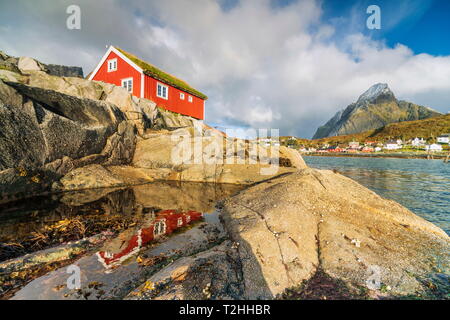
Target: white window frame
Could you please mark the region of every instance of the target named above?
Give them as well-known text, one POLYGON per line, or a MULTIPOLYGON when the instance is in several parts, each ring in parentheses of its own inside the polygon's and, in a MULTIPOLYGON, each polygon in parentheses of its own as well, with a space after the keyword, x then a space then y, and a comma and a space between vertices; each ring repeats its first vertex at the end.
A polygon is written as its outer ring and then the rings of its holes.
POLYGON ((188 97, 188 100, 191 104, 193 102, 193 98, 190 94, 188 97))
POLYGON ((133 91, 134 87, 133 89, 134 83, 132 82, 134 82, 132 77, 128 77, 130 78, 125 78, 121 80, 121 86, 127 90, 128 92, 133 93, 133 91), (128 88, 128 85, 126 86, 125 87, 124 83, 128 82, 131 81, 131 88, 128 88))
MULTIPOLYGON (((158 82, 156 88, 156 96, 163 99, 168 100, 169 96, 169 88, 168 86, 158 82), (166 88, 166 96, 162 95, 164 94, 159 95, 158 91, 159 87, 164 88, 166 88)), ((160 91, 163 92, 163 90, 160 91)))
POLYGON ((180 98, 181 100, 185 100, 185 94, 184 93, 180 93, 180 98))
POLYGON ((161 236, 159 235, 164 235, 166 232, 166 224, 165 220, 159 220, 155 222, 153 232, 154 230, 154 237, 161 236))
POLYGON ((115 58, 107 60, 107 66, 108 72, 112 72, 117 71, 117 58, 115 58))

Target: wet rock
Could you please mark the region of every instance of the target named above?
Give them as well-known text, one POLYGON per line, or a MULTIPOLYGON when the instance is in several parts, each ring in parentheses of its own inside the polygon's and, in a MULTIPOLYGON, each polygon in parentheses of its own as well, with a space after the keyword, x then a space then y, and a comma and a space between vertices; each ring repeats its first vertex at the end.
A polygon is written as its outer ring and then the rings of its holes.
POLYGON ((43 263, 50 263, 65 260, 67 260, 83 253, 90 247, 97 245, 104 241, 107 237, 103 234, 99 234, 88 238, 65 244, 52 248, 32 253, 0 263, 0 271, 3 273, 8 273, 21 271, 43 263))
POLYGON ((19 258, 13 259, 0 263, 0 295, 3 299, 9 297, 22 286, 36 278, 55 269, 68 264, 75 259, 107 239, 106 234, 99 234, 92 237, 69 243, 64 244, 56 247, 28 254, 19 258))
MULTIPOLYGON (((207 250, 221 241, 225 235, 215 227, 204 223, 200 223, 183 233, 174 234, 163 242, 154 244, 148 248, 139 248, 130 251, 126 257, 113 262, 103 258, 108 250, 115 250, 110 247, 113 243, 101 249, 96 254, 85 256, 73 263, 82 270, 81 290, 70 290, 65 286, 68 274, 65 267, 51 272, 46 275, 32 281, 14 295, 13 300, 28 299, 122 299, 135 288, 142 284, 154 273, 166 265, 183 256, 189 256, 199 252, 207 250), (139 265, 138 253, 146 257, 154 257, 159 256, 164 257, 160 263, 148 265, 139 265), (102 284, 101 286, 91 286, 92 282, 102 284), (54 291, 53 288, 60 288, 54 291)), ((125 242, 133 243, 133 237, 138 234, 131 233, 125 242)), ((120 235, 117 241, 124 241, 120 235)))
POLYGON ((152 276, 143 284, 129 294, 125 299, 134 300, 194 300, 217 299, 225 300, 234 299, 242 299, 242 293, 244 292, 242 274, 240 268, 241 263, 230 241, 225 241, 224 243, 209 250, 187 257, 182 258, 159 271, 152 276))
POLYGON ((138 220, 142 218, 142 208, 136 203, 133 190, 127 189, 91 189, 78 192, 71 192, 31 198, 25 202, 20 200, 0 206, 0 261, 14 258, 25 254, 59 245, 66 242, 75 241, 102 233, 108 230, 117 232, 131 225, 135 225, 138 220))
POLYGON ((224 221, 233 241, 238 242, 245 284, 245 296, 249 298, 272 298, 284 292, 287 288, 298 285, 320 270, 356 290, 373 288, 372 296, 382 295, 382 288, 390 286, 389 296, 423 295, 428 289, 422 284, 438 274, 449 274, 449 254, 450 240, 446 233, 393 201, 386 200, 350 179, 331 171, 306 169, 292 174, 255 185, 226 201, 224 205, 224 221), (371 286, 370 281, 376 283, 379 279, 379 288, 371 286))

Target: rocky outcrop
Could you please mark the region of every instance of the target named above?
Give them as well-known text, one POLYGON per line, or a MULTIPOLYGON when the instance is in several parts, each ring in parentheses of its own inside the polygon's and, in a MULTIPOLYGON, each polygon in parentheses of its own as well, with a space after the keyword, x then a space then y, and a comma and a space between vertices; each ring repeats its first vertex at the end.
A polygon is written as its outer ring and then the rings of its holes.
POLYGON ((394 202, 382 198, 352 180, 331 171, 303 169, 295 173, 263 182, 242 191, 223 202, 222 217, 228 236, 221 244, 191 256, 181 258, 153 274, 141 285, 129 293, 126 298, 134 300, 235 299, 271 299, 275 298, 328 299, 338 299, 443 298, 448 291, 450 239, 445 232, 394 202))
POLYGON ((274 148, 267 148, 252 141, 230 138, 224 136, 216 132, 211 132, 203 127, 198 130, 191 126, 190 130, 181 129, 173 131, 162 131, 150 133, 137 143, 136 149, 131 166, 111 169, 115 173, 125 176, 133 176, 151 179, 219 183, 248 184, 256 182, 307 167, 299 153, 295 150, 282 147, 278 150, 274 148))
POLYGON ((139 131, 142 135, 146 128, 150 128, 155 120, 157 116, 156 104, 148 100, 134 97, 123 88, 101 82, 96 82, 74 77, 62 77, 52 76, 46 73, 38 71, 30 71, 26 75, 20 76, 16 73, 0 70, 0 77, 7 81, 21 83, 33 87, 57 92, 82 99, 88 99, 115 105, 124 115, 126 119, 132 121, 136 126, 139 131))
POLYGON ((149 100, 135 97, 128 93, 125 89, 103 82, 90 81, 82 78, 83 73, 81 68, 56 65, 46 65, 32 58, 26 57, 17 58, 9 56, 0 51, 0 79, 6 81, 17 82, 44 89, 56 91, 81 98, 86 98, 96 100, 100 100, 114 104, 122 110, 130 121, 134 121, 140 134, 144 133, 145 129, 149 128, 160 129, 174 129, 186 127, 191 127, 196 123, 200 121, 187 116, 180 115, 157 107, 155 103, 149 100))
POLYGON ((37 60, 30 57, 22 57, 18 58, 9 56, 6 54, 0 51, 0 69, 4 69, 12 71, 19 73, 26 73, 32 71, 41 71, 55 76, 62 77, 74 77, 83 78, 83 71, 81 67, 69 66, 50 64, 47 65, 37 60))
MULTIPOLYGON (((84 197, 72 192, 61 196, 62 207, 69 203, 89 212, 104 212, 103 220, 123 215, 136 220, 107 241, 73 262, 65 254, 78 246, 64 245, 47 256, 45 251, 29 256, 26 261, 45 265, 61 258, 64 264, 52 268, 53 273, 34 279, 15 294, 14 299, 216 299, 330 298, 442 298, 448 291, 449 260, 448 256, 450 240, 443 231, 394 202, 382 198, 352 180, 331 171, 306 169, 258 183, 244 190, 218 190, 227 185, 188 183, 182 184, 157 182, 107 194, 107 189, 90 190, 98 194, 84 197), (148 233, 155 220, 154 214, 163 208, 205 212, 203 218, 180 232, 158 238, 152 245, 143 246, 134 240, 148 233), (82 289, 70 290, 64 286, 69 262, 78 265, 83 271, 82 289), (110 256, 125 254, 122 260, 107 261, 102 258, 105 252, 110 256), (222 212, 220 218, 214 210, 214 203, 228 196, 219 206, 222 212), (121 194, 126 197, 112 197, 121 194)), ((23 270, 20 258, 1 264, 9 268, 23 270)), ((95 216, 95 222, 103 216, 95 216)))
POLYGON ((300 291, 302 282, 309 280, 318 272, 323 272, 344 283, 355 291, 363 290, 371 297, 416 295, 423 296, 448 290, 450 240, 446 233, 393 201, 386 200, 350 179, 330 171, 303 169, 296 173, 258 184, 225 201, 224 208, 224 221, 232 240, 238 243, 245 289, 244 296, 251 299, 272 298, 280 295, 288 288, 297 286, 300 291))
POLYGON ((0 80, 0 124, 2 128, 2 134, 0 138, 0 194, 4 195, 23 194, 29 191, 33 193, 49 189, 53 182, 73 169, 95 163, 99 164, 116 165, 129 163, 133 155, 136 141, 136 130, 133 122, 129 121, 121 110, 111 103, 72 96, 55 91, 30 86, 14 82, 5 83, 0 80))
POLYGON ((380 128, 388 124, 405 121, 420 120, 441 115, 440 113, 429 108, 404 101, 397 100, 393 93, 386 84, 376 84, 370 88, 358 98, 357 102, 351 104, 346 108, 337 112, 326 124, 318 128, 312 139, 318 139, 332 136, 336 136, 352 134, 380 128))
POLYGON ((265 180, 280 175, 293 172, 307 167, 299 153, 295 150, 283 147, 277 149, 264 147, 252 141, 229 138, 215 132, 209 135, 203 131, 203 136, 199 137, 189 134, 196 130, 190 126, 190 130, 180 129, 172 131, 156 131, 147 133, 143 139, 138 140, 131 165, 113 165, 103 169, 97 166, 82 168, 65 177, 62 181, 64 190, 76 190, 106 184, 110 181, 112 186, 143 183, 158 180, 199 182, 219 184, 224 183, 242 185, 246 185, 265 180), (106 170, 110 178, 105 179, 106 170), (180 142, 180 137, 184 137, 184 142, 180 142), (234 150, 230 145, 234 145, 234 150), (232 152, 227 152, 231 148, 232 152))
MULTIPOLYGON (((83 175, 83 169, 78 170, 64 180, 65 183, 53 184, 52 190, 86 188, 100 185, 104 186, 104 170, 94 165, 115 166, 114 170, 124 174, 121 178, 110 179, 111 186, 150 181, 155 178, 165 178, 167 175, 164 169, 150 175, 139 172, 126 172, 118 166, 129 163, 134 154, 135 144, 139 137, 145 137, 145 131, 149 129, 158 130, 199 127, 203 126, 200 121, 157 108, 155 103, 149 100, 136 98, 122 88, 107 83, 91 81, 80 78, 52 76, 45 65, 31 58, 13 58, 2 53, 0 75, 1 83, 2 123, 5 128, 0 149, 3 153, 0 165, 2 183, 1 194, 23 196, 24 192, 39 193, 39 190, 49 190, 53 182, 74 169, 89 166, 83 175), (94 183, 97 178, 102 182, 94 183), (87 173, 92 174, 88 180, 87 173)), ((199 176, 205 172, 188 173, 197 177, 191 178, 187 175, 186 180, 199 181, 199 176)))

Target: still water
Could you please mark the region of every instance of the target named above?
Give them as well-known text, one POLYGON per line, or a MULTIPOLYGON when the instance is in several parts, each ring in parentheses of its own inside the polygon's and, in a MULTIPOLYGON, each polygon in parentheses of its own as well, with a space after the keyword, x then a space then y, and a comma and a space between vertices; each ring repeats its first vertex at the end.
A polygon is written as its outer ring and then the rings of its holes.
POLYGON ((339 157, 319 157, 307 156, 303 158, 309 166, 321 169, 335 169, 344 175, 356 181, 384 197, 398 202, 425 219, 432 222, 450 234, 450 163, 445 163, 441 160, 409 159, 374 158, 339 157))
POLYGON ((148 184, 126 188, 98 189, 57 194, 0 205, 0 299, 112 299, 123 298, 132 290, 141 284, 160 267, 182 256, 188 256, 207 249, 224 238, 225 234, 215 207, 218 202, 243 188, 239 186, 189 183, 154 182, 148 184), (71 290, 65 285, 68 278, 67 267, 72 264, 82 270, 82 285, 80 290, 71 290))

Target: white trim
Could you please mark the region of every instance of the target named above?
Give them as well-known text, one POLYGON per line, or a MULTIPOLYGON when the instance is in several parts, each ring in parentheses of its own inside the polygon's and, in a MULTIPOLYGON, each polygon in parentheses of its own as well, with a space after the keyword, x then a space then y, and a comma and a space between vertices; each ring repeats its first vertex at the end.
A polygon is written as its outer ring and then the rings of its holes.
POLYGON ((140 94, 141 98, 144 98, 144 94, 145 80, 145 76, 142 72, 141 75, 141 87, 140 94))
POLYGON ((185 100, 185 94, 182 92, 180 92, 180 98, 181 100, 185 100))
POLYGON ((169 86, 164 84, 160 82, 157 82, 156 91, 156 96, 163 99, 168 100, 169 96, 169 86), (158 95, 158 86, 161 86, 166 88, 167 97, 166 95, 166 97, 158 95))
POLYGON ((158 236, 166 234, 167 229, 166 220, 167 219, 164 219, 155 221, 153 227, 153 232, 154 238, 158 237, 158 236), (163 227, 160 227, 161 226, 163 227), (163 230, 160 230, 161 229, 163 230))
POLYGON ((134 81, 133 77, 129 77, 127 78, 121 79, 121 86, 125 88, 124 86, 124 82, 127 81, 131 80, 131 91, 128 91, 128 89, 126 90, 132 94, 133 93, 134 85, 134 81))
POLYGON ((110 53, 113 52, 135 69, 140 73, 143 74, 143 69, 138 66, 119 51, 111 45, 97 66, 92 73, 89 78, 89 80, 92 80, 98 72, 103 64, 104 64, 110 53))
POLYGON ((188 95, 188 101, 189 103, 193 103, 193 97, 190 95, 188 95))

